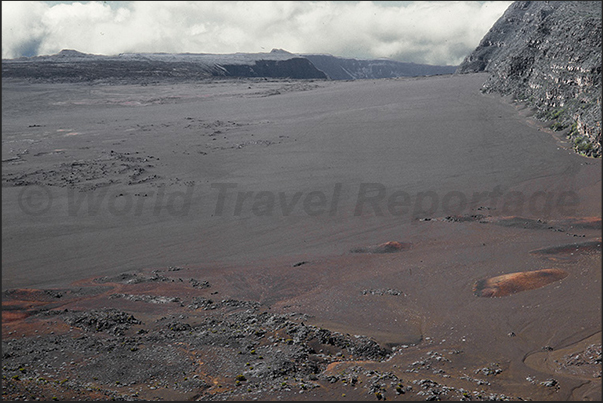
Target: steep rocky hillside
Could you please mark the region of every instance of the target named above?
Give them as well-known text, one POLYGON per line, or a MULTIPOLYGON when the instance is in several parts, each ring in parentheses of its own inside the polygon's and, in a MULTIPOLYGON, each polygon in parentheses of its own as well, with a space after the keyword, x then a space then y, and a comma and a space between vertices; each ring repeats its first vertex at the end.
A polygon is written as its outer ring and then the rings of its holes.
POLYGON ((512 4, 484 37, 477 48, 459 66, 456 73, 490 72, 492 76, 484 83, 483 91, 508 95, 538 109, 537 117, 551 121, 551 129, 559 131, 565 131, 573 143, 576 151, 587 156, 601 157, 601 46, 602 24, 601 2, 577 2, 518 1, 512 4))

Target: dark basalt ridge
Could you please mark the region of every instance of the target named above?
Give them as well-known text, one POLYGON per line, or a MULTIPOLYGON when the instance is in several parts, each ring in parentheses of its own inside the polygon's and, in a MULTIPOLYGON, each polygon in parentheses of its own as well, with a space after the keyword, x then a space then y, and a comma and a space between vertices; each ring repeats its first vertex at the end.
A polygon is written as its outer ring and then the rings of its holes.
POLYGON ((401 62, 387 59, 380 59, 364 60, 349 58, 343 58, 330 55, 320 54, 308 54, 303 55, 312 62, 312 64, 325 73, 330 79, 337 80, 371 79, 404 77, 427 76, 438 75, 452 74, 456 71, 456 66, 441 66, 401 62))
POLYGON ((247 54, 240 53, 229 55, 208 54, 128 53, 110 56, 86 54, 73 50, 63 50, 55 55, 2 60, 2 77, 32 79, 38 81, 67 82, 76 82, 106 80, 131 82, 159 80, 164 81, 196 80, 217 77, 257 77, 303 79, 327 79, 326 75, 306 59, 286 52, 273 51, 269 53, 247 54))
POLYGON ((199 80, 220 77, 284 78, 289 79, 327 79, 338 80, 371 79, 423 76, 455 73, 456 66, 437 66, 400 62, 386 59, 364 60, 339 58, 331 55, 300 55, 291 53, 281 49, 274 49, 268 53, 200 54, 190 53, 124 53, 113 56, 87 54, 74 50, 66 49, 55 55, 17 58, 2 60, 2 78, 13 78, 47 82, 94 82, 145 83, 159 81, 199 80))

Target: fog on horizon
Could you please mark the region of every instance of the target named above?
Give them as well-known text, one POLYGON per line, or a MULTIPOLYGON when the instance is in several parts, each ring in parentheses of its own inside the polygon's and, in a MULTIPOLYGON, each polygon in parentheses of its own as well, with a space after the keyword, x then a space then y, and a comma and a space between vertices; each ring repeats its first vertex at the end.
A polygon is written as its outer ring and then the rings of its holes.
POLYGON ((64 49, 73 49, 86 53, 110 55, 133 52, 204 53, 268 52, 275 47, 294 53, 327 53, 335 56, 355 58, 387 58, 400 61, 438 65, 457 65, 478 45, 480 40, 510 5, 512 1, 474 1, 334 2, 330 1, 312 2, 299 1, 287 2, 206 2, 94 1, 86 2, 28 1, 2 2, 2 55, 3 59, 55 54, 64 49))

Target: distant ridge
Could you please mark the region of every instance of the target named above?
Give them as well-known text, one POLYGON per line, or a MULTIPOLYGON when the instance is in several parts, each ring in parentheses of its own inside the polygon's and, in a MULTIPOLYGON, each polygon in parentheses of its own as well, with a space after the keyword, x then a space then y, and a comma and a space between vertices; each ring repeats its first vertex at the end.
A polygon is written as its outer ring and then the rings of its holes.
POLYGON ((75 50, 66 49, 54 55, 2 60, 2 71, 3 77, 23 78, 41 81, 70 82, 106 80, 132 82, 166 80, 192 80, 216 77, 259 77, 305 79, 327 79, 326 75, 305 58, 281 51, 266 53, 204 54, 185 53, 181 54, 167 53, 124 53, 113 56, 95 55, 82 53, 75 50))
POLYGON ((364 60, 337 57, 330 55, 314 55, 294 54, 282 49, 273 49, 268 53, 244 53, 222 54, 190 53, 123 53, 112 56, 87 54, 71 49, 65 49, 54 55, 30 57, 2 60, 2 71, 3 77, 21 78, 42 81, 60 81, 67 82, 109 80, 131 81, 201 79, 215 77, 251 77, 348 80, 421 76, 454 73, 456 66, 435 66, 400 62, 386 59, 364 60))
POLYGON ((58 53, 55 57, 60 58, 90 58, 95 56, 93 55, 89 55, 75 50, 69 49, 63 49, 62 51, 58 53))
POLYGON ((539 119, 552 120, 551 129, 559 131, 565 131, 575 150, 587 156, 601 157, 601 115, 602 11, 600 2, 569 1, 552 2, 546 1, 515 1, 506 11, 483 38, 478 46, 459 66, 457 73, 490 72, 491 76, 483 86, 484 92, 496 92, 510 96, 537 109, 539 119))
POLYGON ((371 59, 367 60, 336 57, 331 55, 321 54, 304 54, 303 56, 310 60, 318 69, 326 73, 329 78, 336 80, 372 79, 387 78, 425 76, 449 74, 453 74, 456 70, 457 66, 441 66, 401 62, 387 59, 371 59))

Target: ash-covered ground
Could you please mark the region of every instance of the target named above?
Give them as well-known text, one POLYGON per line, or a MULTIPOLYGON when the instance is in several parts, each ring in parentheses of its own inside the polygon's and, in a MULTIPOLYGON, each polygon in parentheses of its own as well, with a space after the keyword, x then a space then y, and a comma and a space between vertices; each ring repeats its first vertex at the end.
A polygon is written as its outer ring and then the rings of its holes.
POLYGON ((346 82, 253 79, 141 84, 3 82, 2 157, 3 398, 7 400, 43 399, 248 400, 494 400, 599 400, 601 395, 601 160, 576 155, 567 142, 528 117, 531 111, 479 90, 487 76, 473 75, 346 82), (477 296, 474 287, 481 280, 513 292, 498 298, 477 296), (548 268, 559 277, 512 275, 526 272, 548 273, 548 268))

